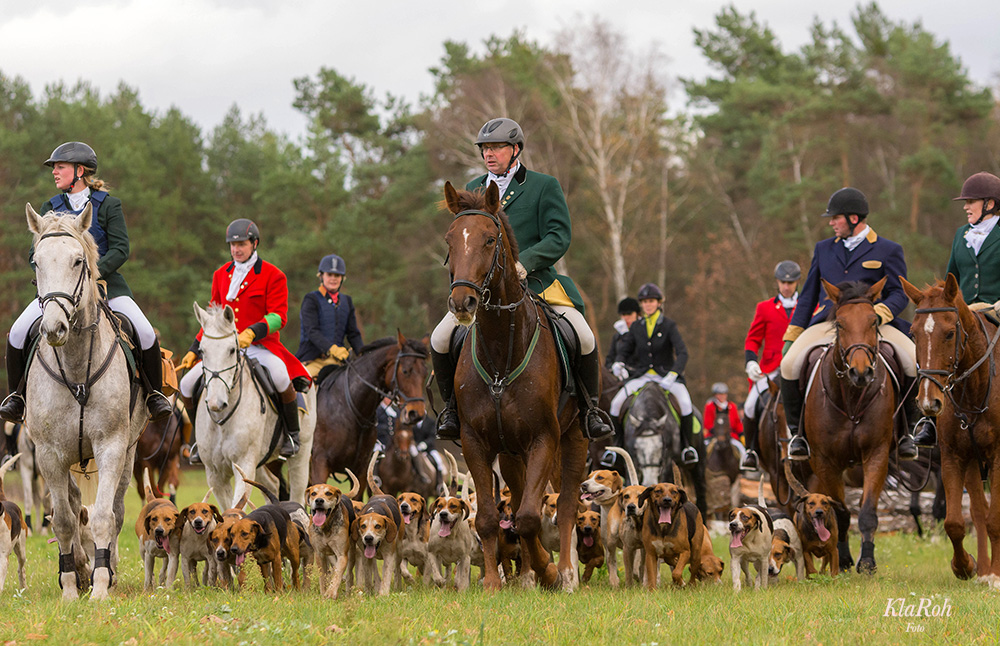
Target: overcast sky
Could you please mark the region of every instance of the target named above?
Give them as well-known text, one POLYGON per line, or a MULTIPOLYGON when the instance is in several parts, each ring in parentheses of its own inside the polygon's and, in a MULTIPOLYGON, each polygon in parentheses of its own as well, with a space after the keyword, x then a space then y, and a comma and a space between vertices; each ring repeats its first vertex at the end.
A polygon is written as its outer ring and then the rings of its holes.
MULTIPOLYGON (((700 78, 711 72, 693 44, 693 28, 712 28, 714 16, 728 3, 717 0, 513 0, 486 3, 475 0, 348 0, 247 0, 239 3, 220 0, 102 0, 98 1, 0 0, 0 71, 8 77, 21 76, 29 82, 37 98, 48 83, 84 79, 96 85, 106 97, 121 81, 138 90, 143 106, 161 112, 173 105, 209 132, 234 103, 247 113, 263 113, 269 125, 298 139, 306 122, 292 106, 294 95, 292 80, 329 67, 370 87, 380 96, 388 92, 415 101, 433 90, 429 69, 441 60, 445 40, 463 41, 482 51, 482 41, 490 35, 506 36, 521 28, 530 39, 549 45, 556 30, 598 14, 627 36, 630 49, 645 50, 655 42, 669 59, 667 75, 700 78)), ((1000 70, 1000 0, 882 0, 879 4, 891 20, 919 21, 942 41, 947 41, 977 83, 995 86, 1000 70)), ((736 1, 739 11, 752 11, 776 33, 785 51, 796 50, 809 39, 809 27, 816 15, 827 24, 834 20, 849 31, 849 16, 858 3, 830 0, 822 4, 792 0, 736 1)))

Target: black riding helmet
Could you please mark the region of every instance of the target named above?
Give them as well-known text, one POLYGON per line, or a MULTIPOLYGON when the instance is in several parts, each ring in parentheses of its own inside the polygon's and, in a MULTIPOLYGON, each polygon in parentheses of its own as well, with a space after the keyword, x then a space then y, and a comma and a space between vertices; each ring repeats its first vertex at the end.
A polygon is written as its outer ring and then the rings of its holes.
POLYGON ((346 264, 343 258, 335 254, 329 254, 321 259, 318 268, 318 273, 331 273, 338 274, 343 276, 346 275, 346 264))
POLYGON ((659 286, 653 283, 647 283, 640 286, 637 296, 639 301, 650 299, 655 299, 661 301, 664 299, 663 293, 659 286))
POLYGON ((43 164, 52 168, 57 163, 61 162, 74 164, 74 179, 67 190, 69 192, 80 178, 76 176, 76 167, 81 166, 85 169, 81 176, 85 176, 97 172, 98 162, 96 152, 88 144, 81 142, 66 142, 55 148, 49 157, 43 164))
POLYGON ((516 145, 517 149, 503 175, 507 173, 524 149, 524 138, 523 131, 517 122, 505 117, 492 119, 484 124, 479 131, 476 142, 482 156, 482 145, 489 143, 500 143, 512 145, 516 145))
POLYGON ((785 260, 778 263, 775 268, 774 275, 777 280, 784 282, 797 282, 801 277, 801 269, 799 265, 793 261, 789 260, 785 260))
POLYGON ((252 242, 255 249, 259 242, 260 236, 259 230, 256 224, 250 220, 245 218, 241 218, 235 220, 228 225, 226 232, 226 241, 228 243, 248 240, 252 242))
POLYGON ((630 297, 626 297, 619 302, 617 307, 619 315, 630 314, 634 313, 637 314, 641 311, 638 301, 634 298, 630 297))
POLYGON ((832 194, 829 200, 827 210, 820 216, 830 218, 839 215, 843 215, 849 220, 850 215, 858 215, 858 222, 852 228, 852 235, 869 213, 869 206, 865 195, 858 189, 851 187, 845 187, 832 194))

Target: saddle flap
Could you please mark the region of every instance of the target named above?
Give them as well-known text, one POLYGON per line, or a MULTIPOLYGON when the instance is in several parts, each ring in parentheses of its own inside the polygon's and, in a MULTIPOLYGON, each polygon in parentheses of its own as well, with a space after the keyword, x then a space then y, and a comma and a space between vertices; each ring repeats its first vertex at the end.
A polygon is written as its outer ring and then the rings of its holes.
POLYGON ((891 373, 895 376, 895 384, 904 384, 904 376, 903 369, 895 350, 894 346, 884 340, 879 340, 879 351, 891 373))
POLYGON ((802 369, 799 376, 799 388, 800 392, 805 392, 810 378, 813 372, 815 366, 821 359, 826 350, 830 346, 826 345, 820 345, 809 349, 802 369))

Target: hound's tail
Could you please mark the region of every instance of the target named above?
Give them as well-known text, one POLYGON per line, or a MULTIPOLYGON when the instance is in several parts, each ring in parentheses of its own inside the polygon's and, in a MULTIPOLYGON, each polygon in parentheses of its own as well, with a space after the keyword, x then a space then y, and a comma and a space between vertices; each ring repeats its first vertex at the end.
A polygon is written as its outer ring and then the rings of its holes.
POLYGON ((375 451, 372 455, 367 471, 367 482, 373 493, 373 495, 385 495, 376 482, 374 476, 374 467, 381 454, 381 451, 375 451))
POLYGON ((458 492, 458 470, 457 461, 453 455, 446 449, 441 449, 448 461, 449 466, 448 493, 451 496, 455 496, 458 492))
POLYGON ((359 493, 361 488, 360 483, 357 477, 349 468, 345 468, 345 472, 350 479, 352 483, 352 488, 346 495, 348 499, 352 499, 359 493))
POLYGON ((237 464, 233 463, 233 467, 240 475, 243 479, 245 483, 253 486, 260 490, 265 496, 270 504, 278 504, 280 500, 277 495, 264 485, 253 480, 247 478, 246 475, 237 464))
POLYGON ((801 483, 794 475, 792 472, 790 462, 789 460, 784 460, 784 471, 789 484, 794 493, 801 498, 810 494, 801 483))
POLYGON ((629 478, 629 482, 631 485, 635 485, 639 484, 639 480, 637 474, 632 458, 628 452, 619 447, 612 446, 607 448, 607 450, 619 455, 625 460, 629 478))
POLYGON ((20 452, 6 461, 0 468, 0 501, 5 501, 6 499, 3 487, 3 479, 7 472, 21 456, 20 452))

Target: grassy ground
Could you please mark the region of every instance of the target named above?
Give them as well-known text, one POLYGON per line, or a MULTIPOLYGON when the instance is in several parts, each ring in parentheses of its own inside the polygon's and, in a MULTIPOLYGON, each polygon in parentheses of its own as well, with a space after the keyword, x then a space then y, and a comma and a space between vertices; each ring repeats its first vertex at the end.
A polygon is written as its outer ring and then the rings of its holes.
MULTIPOLYGON (((908 534, 880 535, 877 541, 878 574, 872 578, 853 574, 796 583, 785 570, 782 582, 763 591, 746 590, 737 596, 731 589, 725 536, 715 540, 716 551, 727 563, 722 585, 660 590, 611 590, 604 570, 575 595, 508 589, 492 595, 475 588, 464 594, 419 586, 379 599, 350 595, 336 602, 320 599, 314 575, 308 591, 263 594, 260 576, 253 566, 244 591, 162 589, 148 594, 141 590, 142 571, 133 524, 140 505, 134 491, 129 491, 127 523, 120 539, 122 557, 119 585, 108 602, 62 604, 59 599, 56 549, 40 536, 29 538, 28 590, 18 592, 14 560, 0 602, 0 643, 95 644, 572 644, 576 643, 627 644, 775 643, 872 644, 920 643, 993 644, 1000 642, 1000 594, 980 584, 955 580, 949 569, 950 543, 939 535, 924 540, 908 534), (916 604, 927 597, 932 605, 950 608, 950 617, 884 617, 890 598, 916 604)), ((188 472, 177 500, 181 505, 200 500, 205 489, 196 472, 188 472)), ((10 494, 17 486, 10 477, 7 488, 10 494)))

